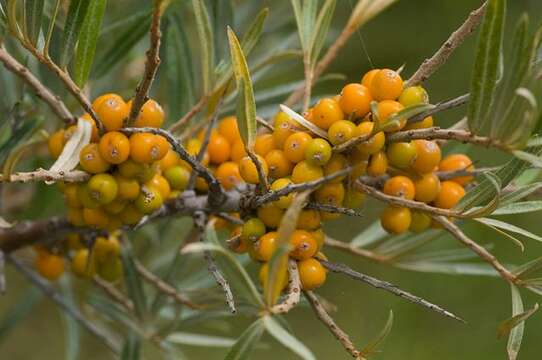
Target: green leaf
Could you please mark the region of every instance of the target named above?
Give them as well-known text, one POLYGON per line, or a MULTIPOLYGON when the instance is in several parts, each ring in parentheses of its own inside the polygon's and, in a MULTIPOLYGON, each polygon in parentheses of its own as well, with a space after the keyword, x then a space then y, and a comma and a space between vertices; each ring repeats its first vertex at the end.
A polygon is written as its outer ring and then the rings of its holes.
POLYGON ((489 0, 481 27, 473 73, 471 80, 470 98, 468 112, 468 124, 471 131, 476 134, 480 132, 493 101, 497 78, 502 42, 505 18, 506 6, 506 0, 489 0))
POLYGON ((536 303, 533 308, 516 315, 502 322, 499 326, 497 330, 498 338, 501 338, 507 335, 517 326, 525 321, 537 311, 539 307, 538 303, 536 303))
POLYGON ((200 334, 184 332, 173 332, 167 336, 166 341, 171 342, 177 344, 194 346, 201 347, 230 347, 235 344, 235 340, 230 338, 215 336, 200 334))
POLYGON ((26 17, 26 25, 27 35, 30 40, 32 44, 36 45, 40 33, 44 7, 44 0, 26 0, 25 3, 26 11, 25 9, 26 17))
POLYGON ((16 146, 16 145, 25 141, 37 130, 43 121, 43 119, 39 118, 34 118, 19 122, 12 133, 4 142, 0 142, 0 164, 2 164, 7 156, 16 146))
POLYGON ((524 249, 524 245, 520 240, 504 231, 499 228, 488 223, 483 221, 478 221, 478 219, 474 219, 478 222, 490 228, 504 236, 515 243, 520 248, 523 253, 524 249))
MULTIPOLYGON (((64 338, 66 343, 65 346, 66 350, 65 357, 66 360, 77 360, 79 356, 81 338, 79 325, 75 319, 64 311, 60 311, 62 317, 64 328, 64 338)), ((75 308, 77 306, 74 299, 71 277, 65 276, 60 279, 60 285, 65 302, 70 306, 75 308)))
POLYGON ((303 0, 303 10, 302 15, 303 19, 301 31, 304 41, 305 46, 304 51, 311 53, 311 39, 315 32, 316 19, 318 0, 303 0))
POLYGON ((93 65, 97 42, 100 31, 103 16, 106 8, 107 0, 94 0, 89 7, 78 38, 78 42, 75 60, 75 73, 74 80, 78 86, 82 88, 88 80, 92 64, 93 65))
POLYGON ((216 0, 211 2, 213 17, 213 30, 216 54, 218 59, 222 59, 227 57, 228 48, 227 43, 227 37, 226 30, 228 25, 234 24, 234 14, 235 10, 231 0, 216 0))
POLYGON ((375 339, 371 341, 368 345, 361 350, 360 355, 368 357, 376 353, 379 345, 384 341, 391 331, 393 324, 394 315, 392 310, 390 309, 388 318, 384 327, 375 339))
POLYGON ((353 238, 350 242, 350 245, 357 247, 365 247, 385 238, 389 234, 381 227, 381 222, 378 220, 373 222, 368 226, 360 233, 353 238))
POLYGON ((121 355, 121 360, 139 360, 141 357, 141 340, 139 335, 133 331, 130 331, 123 347, 121 355))
POLYGON ((513 153, 517 158, 525 161, 529 163, 533 166, 537 168, 542 168, 542 158, 539 156, 532 154, 528 152, 519 150, 517 150, 513 151, 513 153))
POLYGON ((224 359, 225 360, 248 360, 250 357, 254 348, 260 340, 264 330, 264 324, 262 319, 258 319, 242 333, 230 350, 224 359))
POLYGON ((500 178, 496 175, 490 172, 482 174, 489 182, 493 187, 493 194, 491 195, 492 199, 486 205, 472 209, 462 214, 470 218, 475 218, 480 217, 487 216, 493 213, 495 209, 499 206, 500 201, 500 197, 502 185, 500 178))
POLYGON ((436 273, 452 275, 488 276, 493 277, 497 277, 498 273, 488 264, 471 263, 426 261, 408 262, 404 261, 393 264, 399 268, 414 271, 430 273, 436 273))
POLYGON ((315 356, 312 353, 304 344, 293 336, 282 327, 276 320, 271 317, 267 315, 262 318, 267 332, 283 345, 289 349, 300 357, 305 360, 316 360, 315 356))
POLYGON ((504 230, 519 234, 537 241, 542 241, 542 237, 532 233, 526 230, 505 222, 494 219, 488 218, 477 218, 476 221, 504 230))
POLYGON ((89 6, 92 1, 86 0, 71 0, 70 3, 63 32, 62 48, 60 54, 60 66, 65 67, 70 61, 74 51, 76 40, 78 39, 80 30, 83 24, 89 6))
POLYGON ((542 182, 535 183, 530 183, 526 185, 520 187, 516 189, 512 192, 506 194, 501 197, 500 203, 502 207, 513 203, 526 197, 542 188, 542 182))
POLYGON ((529 201, 512 203, 508 205, 499 208, 492 213, 492 215, 501 215, 520 214, 534 212, 542 210, 542 201, 538 200, 539 201, 529 201))
MULTIPOLYGON (((522 320, 515 326, 511 329, 507 345, 507 349, 509 360, 514 360, 516 359, 520 349, 524 331, 524 324, 522 320)), ((512 312, 513 316, 517 316, 524 312, 523 302, 520 294, 518 289, 515 285, 511 285, 512 299, 512 312)))
POLYGON ((240 133, 244 143, 251 150, 255 140, 257 128, 256 115, 256 109, 253 88, 247 63, 240 44, 232 29, 228 27, 228 36, 233 67, 237 86, 239 90, 237 116, 240 133))
POLYGON ((204 94, 208 94, 211 89, 213 84, 215 60, 214 49, 214 41, 208 12, 204 0, 192 0, 192 5, 194 13, 199 43, 201 47, 202 75, 202 88, 204 94))
POLYGON ((127 244, 123 244, 121 255, 124 273, 124 279, 128 297, 133 301, 135 312, 139 319, 143 319, 145 317, 147 310, 147 305, 145 295, 143 289, 143 284, 135 265, 132 252, 130 246, 125 242, 127 244))
POLYGON ((525 278, 526 276, 531 274, 541 269, 542 267, 542 257, 539 257, 515 268, 513 272, 519 278, 525 278))
POLYGON ((126 23, 121 26, 126 29, 121 32, 121 30, 114 30, 121 33, 115 41, 107 42, 110 44, 105 49, 96 64, 93 74, 94 78, 99 78, 109 73, 111 69, 128 55, 133 47, 148 33, 152 19, 151 17, 152 11, 148 10, 132 18, 126 23))
POLYGON ((435 105, 429 104, 415 104, 417 105, 412 105, 405 108, 396 113, 387 119, 385 126, 392 123, 396 122, 400 122, 401 119, 408 119, 422 113, 435 108, 435 105))
POLYGON ((336 0, 326 0, 319 11, 314 30, 311 37, 310 48, 310 54, 311 66, 315 65, 317 61, 326 39, 331 21, 334 13, 336 4, 336 0))
POLYGON ((31 287, 20 296, 20 300, 16 302, 8 308, 5 308, 1 318, 0 319, 0 344, 7 339, 11 331, 22 321, 28 316, 34 307, 42 298, 41 292, 36 287, 31 287))

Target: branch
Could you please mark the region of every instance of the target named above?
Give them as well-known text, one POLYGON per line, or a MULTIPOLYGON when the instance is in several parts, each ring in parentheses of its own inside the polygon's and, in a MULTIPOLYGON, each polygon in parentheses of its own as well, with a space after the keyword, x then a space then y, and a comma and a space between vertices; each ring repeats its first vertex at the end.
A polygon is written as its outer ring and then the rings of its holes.
POLYGON ((115 342, 113 342, 109 335, 103 333, 103 331, 95 326, 92 322, 88 320, 75 308, 65 302, 62 295, 56 291, 46 281, 29 269, 19 260, 8 254, 6 256, 7 260, 13 264, 14 266, 28 281, 32 283, 58 306, 75 320, 90 333, 101 341, 116 354, 120 354, 120 350, 119 345, 115 342))
POLYGON ((173 124, 172 124, 168 130, 173 133, 175 133, 186 125, 192 118, 194 116, 201 111, 206 104, 208 100, 208 96, 202 96, 200 99, 183 117, 173 124))
POLYGON ((503 279, 512 284, 516 284, 518 278, 503 265, 487 250, 472 240, 462 232, 460 228, 448 219, 442 216, 433 216, 433 219, 445 228, 448 232, 478 255, 483 260, 490 264, 500 275, 503 279))
POLYGON ((77 118, 71 113, 63 102, 44 85, 29 71, 29 69, 20 63, 8 53, 4 46, 0 44, 0 60, 8 70, 16 74, 30 86, 34 91, 36 95, 46 103, 47 103, 53 112, 66 123, 74 123, 77 118))
POLYGON ((282 303, 276 305, 271 308, 270 311, 273 314, 281 314, 289 312, 292 309, 298 304, 300 299, 301 287, 297 263, 294 259, 289 259, 288 264, 289 281, 289 285, 288 292, 285 299, 282 303))
POLYGON ((51 171, 40 168, 36 170, 31 172, 19 172, 11 174, 9 177, 4 178, 4 176, 0 174, 0 182, 21 182, 23 183, 35 181, 58 182, 62 181, 65 182, 83 182, 89 179, 90 175, 83 171, 75 170, 67 172, 61 171, 51 171))
POLYGON ((458 321, 465 323, 465 321, 448 311, 419 297, 400 289, 395 285, 385 281, 380 280, 353 270, 344 264, 337 263, 333 263, 323 260, 317 259, 329 270, 336 273, 341 273, 346 275, 353 279, 362 281, 378 289, 382 289, 402 298, 421 306, 427 308, 440 314, 458 321))
POLYGON ((97 286, 101 288, 112 300, 119 304, 123 307, 130 312, 134 310, 133 302, 127 298, 118 290, 110 283, 102 279, 98 276, 93 276, 93 283, 97 286))
POLYGON ((372 251, 352 246, 348 243, 337 240, 326 236, 325 241, 325 245, 337 249, 351 253, 351 254, 363 257, 379 263, 387 263, 390 259, 386 256, 380 255, 372 251))
POLYGON ((421 121, 428 117, 443 111, 458 107, 468 102, 470 98, 470 94, 468 93, 449 100, 443 101, 436 104, 435 103, 435 107, 427 111, 414 116, 408 119, 407 122, 409 124, 421 121))
POLYGON ((192 309, 200 309, 203 307, 194 303, 186 296, 177 291, 175 288, 161 279, 149 270, 142 264, 137 260, 135 260, 135 265, 138 272, 145 280, 151 284, 158 290, 171 298, 178 303, 186 306, 192 309))
POLYGON ((345 333, 334 321, 332 317, 328 314, 324 308, 320 303, 317 297, 313 292, 309 291, 304 291, 304 295, 310 304, 315 313, 319 319, 330 331, 335 337, 342 345, 348 353, 350 353, 354 358, 358 359, 361 353, 356 348, 350 339, 348 334, 345 333))
POLYGON ((336 213, 345 215, 350 216, 358 217, 362 217, 365 216, 361 213, 353 209, 344 207, 340 207, 332 205, 326 204, 322 204, 313 202, 309 202, 305 207, 306 209, 310 209, 328 212, 329 213, 336 213))
POLYGON ((259 181, 258 185, 258 189, 261 194, 264 194, 268 192, 269 188, 269 183, 266 175, 264 171, 261 163, 258 158, 255 154, 251 149, 246 148, 247 155, 248 155, 255 166, 257 171, 259 181))
POLYGON ((417 85, 425 81, 448 60, 451 55, 478 26, 481 22, 487 6, 487 1, 485 1, 481 7, 476 10, 472 11, 464 22, 457 30, 453 32, 447 40, 431 58, 425 60, 418 69, 405 84, 405 87, 417 85))
POLYGON ((127 122, 128 126, 132 124, 139 114, 142 107, 148 99, 148 94, 156 75, 160 62, 159 52, 162 34, 160 29, 161 17, 163 12, 163 8, 162 6, 163 0, 155 0, 154 8, 150 33, 150 48, 146 53, 147 59, 145 65, 145 70, 144 75, 140 83, 138 84, 129 117, 127 122))

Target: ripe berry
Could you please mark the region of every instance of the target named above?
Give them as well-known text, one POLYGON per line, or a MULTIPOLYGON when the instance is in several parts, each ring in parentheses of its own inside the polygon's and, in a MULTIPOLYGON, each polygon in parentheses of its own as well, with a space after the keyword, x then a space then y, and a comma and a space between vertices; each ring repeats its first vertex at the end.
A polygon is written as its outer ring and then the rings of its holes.
POLYGON ((336 122, 344 119, 344 114, 338 102, 331 98, 325 98, 318 101, 318 102, 314 107, 312 113, 312 117, 311 121, 316 125, 324 130, 328 130, 331 125, 336 122))
POLYGON ((248 250, 247 244, 240 240, 241 228, 243 227, 237 226, 232 230, 230 235, 231 237, 230 241, 227 242, 228 247, 233 251, 236 253, 241 254, 246 253, 248 250))
POLYGON ((337 206, 341 206, 343 202, 345 195, 345 191, 343 183, 327 183, 316 190, 314 194, 315 200, 319 203, 327 205, 337 206))
POLYGON ((330 159, 332 154, 332 150, 330 144, 325 140, 320 138, 316 138, 309 141, 305 148, 305 160, 312 164, 321 166, 326 164, 330 159))
POLYGON ((351 115, 354 118, 360 118, 366 115, 370 110, 370 104, 372 100, 372 97, 367 87, 363 85, 356 83, 352 83, 347 85, 342 89, 339 104, 342 110, 347 116, 351 115))
POLYGON ((381 69, 373 69, 366 73, 362 78, 361 83, 369 89, 370 89, 372 81, 374 77, 380 70, 381 69))
POLYGON ((85 248, 78 250, 74 255, 71 262, 71 271, 78 276, 85 278, 92 278, 96 272, 96 268, 94 259, 94 255, 89 255, 89 250, 85 248))
POLYGON ((333 145, 338 145, 343 143, 359 135, 359 131, 357 127, 353 122, 346 120, 339 120, 331 125, 328 130, 328 134, 329 140, 333 145))
MULTIPOLYGON (((255 164, 249 156, 245 156, 239 163, 239 171, 244 181, 251 184, 259 184, 259 180, 258 171, 255 164)), ((265 176, 267 176, 269 171, 268 166, 264 158, 256 154, 257 159, 258 159, 265 176)))
POLYGON ((97 261, 103 261, 109 257, 115 257, 119 256, 121 249, 120 244, 118 240, 115 236, 105 237, 100 236, 95 239, 93 250, 94 254, 97 261))
POLYGON ((401 130, 406 124, 407 118, 399 118, 393 123, 389 121, 393 116, 404 108, 400 103, 392 100, 385 100, 378 103, 378 108, 379 124, 383 131, 388 132, 393 132, 401 130))
MULTIPOLYGON (((385 143, 385 136, 384 132, 380 131, 372 136, 367 140, 357 146, 357 149, 364 153, 369 154, 374 154, 381 150, 385 143)), ((361 122, 358 126, 358 134, 367 136, 373 133, 374 123, 366 121, 367 122, 361 122)))
POLYGON ((118 165, 118 170, 120 174, 121 175, 126 178, 136 178, 140 176, 144 171, 144 169, 145 165, 138 163, 137 163, 132 160, 129 159, 124 162, 118 165))
MULTIPOLYGON (((467 156, 463 154, 451 154, 446 157, 440 162, 439 167, 439 171, 455 171, 466 170, 470 171, 474 170, 474 166, 472 164, 472 160, 467 156)), ((464 186, 469 183, 473 180, 473 176, 458 176, 450 180, 464 186)))
POLYGON ((66 186, 63 191, 65 201, 67 206, 69 207, 76 208, 80 208, 83 206, 81 202, 78 197, 77 193, 78 185, 76 184, 66 184, 66 186))
POLYGON ((289 242, 292 248, 292 249, 289 255, 297 260, 302 260, 310 258, 317 252, 317 244, 315 240, 309 232, 304 230, 295 230, 291 236, 289 242))
POLYGON ((440 191, 440 181, 437 175, 433 173, 430 173, 419 176, 414 182, 415 190, 415 200, 428 203, 434 201, 440 191))
POLYGON ((75 226, 84 226, 85 224, 83 217, 83 210, 80 208, 75 208, 69 207, 67 210, 67 218, 69 223, 75 226))
POLYGON ((107 93, 101 95, 94 100, 92 104, 92 108, 95 110, 104 102, 109 99, 112 99, 116 101, 123 101, 122 97, 116 94, 112 93, 107 93))
POLYGON ((433 125, 434 121, 432 116, 430 116, 425 118, 421 121, 419 121, 411 123, 407 123, 403 129, 404 130, 410 130, 423 129, 433 127, 433 125))
MULTIPOLYGON (((269 267, 268 263, 264 263, 261 267, 259 273, 259 278, 261 285, 265 288, 267 285, 267 281, 268 277, 269 267)), ((280 285, 281 290, 285 289, 287 287, 289 278, 288 277, 288 272, 284 272, 283 276, 281 280, 280 285)))
POLYGON ((387 100, 394 100, 398 98, 401 94, 403 90, 403 81, 398 73, 392 70, 388 69, 383 69, 374 74, 369 86, 369 89, 374 99, 378 101, 387 100))
POLYGON ((134 203, 137 209, 140 212, 144 214, 149 214, 157 210, 162 206, 163 202, 163 198, 160 191, 153 187, 144 186, 140 194, 137 198, 134 203))
POLYGON ((405 232, 409 229, 411 222, 411 213, 408 208, 400 207, 388 206, 382 213, 380 219, 382 227, 388 232, 394 234, 400 234, 405 232))
POLYGON ((298 123, 283 112, 279 112, 275 117, 274 122, 273 140, 274 140, 276 148, 282 149, 288 137, 294 133, 300 130, 298 123))
MULTIPOLYGON (((197 157, 202 147, 202 141, 196 138, 192 138, 190 139, 189 139, 186 145, 186 149, 189 154, 195 158, 196 157, 197 157)), ((206 166, 209 164, 210 158, 209 154, 208 149, 207 149, 204 154, 201 164, 202 164, 206 166)), ((192 170, 189 164, 183 160, 181 160, 181 165, 186 167, 188 170, 192 170)))
POLYGON ((293 164, 289 161, 283 150, 274 149, 269 151, 265 157, 265 161, 267 162, 269 170, 269 176, 274 179, 281 178, 290 175, 293 168, 293 164))
POLYGON ((319 179, 323 177, 323 169, 319 166, 310 164, 306 161, 301 161, 294 167, 291 178, 292 182, 296 184, 303 183, 319 179))
POLYGON ((220 164, 226 161, 230 158, 231 150, 231 146, 227 139, 223 136, 216 132, 211 134, 207 150, 209 154, 210 159, 211 163, 220 164))
POLYGON ((84 247, 82 240, 80 235, 76 233, 70 233, 66 235, 66 244, 69 250, 78 250, 84 247))
MULTIPOLYGON (((324 175, 327 176, 335 173, 340 171, 344 169, 348 166, 348 161, 345 156, 339 153, 333 153, 330 159, 324 166, 324 175)), ((340 177, 333 180, 332 182, 340 182, 347 176, 345 175, 340 177)))
POLYGON ((425 104, 429 103, 429 99, 428 95, 426 91, 423 87, 419 86, 413 86, 411 87, 405 88, 399 97, 398 101, 405 107, 408 107, 414 105, 421 104, 425 104))
POLYGON ((390 144, 387 149, 387 157, 390 165, 394 166, 400 169, 405 169, 412 165, 416 159, 417 153, 417 148, 414 142, 401 142, 390 144))
POLYGON ((166 155, 169 149, 169 145, 165 139, 163 137, 149 133, 136 133, 131 135, 129 139, 130 145, 130 158, 134 161, 139 163, 148 164, 161 159, 166 155), (166 143, 162 142, 166 141, 166 143))
POLYGON ((119 174, 114 176, 118 186, 118 198, 122 200, 135 200, 138 196, 140 192, 140 186, 138 182, 135 178, 127 178, 119 174))
POLYGON ((228 161, 221 164, 216 170, 215 175, 217 179, 226 190, 230 190, 236 187, 235 186, 243 181, 239 171, 239 165, 234 162, 228 161))
POLYGON ((218 132, 227 139, 230 144, 234 144, 238 140, 240 140, 240 135, 237 123, 237 118, 233 116, 229 116, 222 119, 219 123, 218 128, 218 132))
POLYGON ((367 169, 367 173, 371 176, 375 177, 380 176, 386 174, 388 166, 388 161, 386 153, 383 150, 372 155, 369 161, 367 169))
POLYGON ((164 172, 170 168, 179 165, 180 161, 180 157, 179 154, 172 149, 169 149, 164 157, 158 162, 158 166, 160 170, 164 172))
POLYGON ((144 214, 140 211, 138 209, 135 204, 129 204, 120 212, 119 217, 123 224, 130 225, 134 225, 136 224, 143 218, 144 214))
POLYGON ((427 229, 431 226, 432 219, 429 215, 423 212, 417 211, 411 211, 411 224, 409 228, 410 231, 417 233, 419 233, 427 229))
MULTIPOLYGON (((156 101, 150 99, 145 102, 141 108, 140 112, 133 124, 134 127, 149 127, 160 128, 164 120, 165 116, 164 112, 162 108, 156 101)), ((129 108, 131 108, 132 102, 131 99, 128 104, 129 108)))
POLYGON ((245 149, 245 145, 241 139, 237 139, 233 144, 231 150, 231 155, 230 153, 231 160, 235 162, 239 162, 240 160, 248 155, 245 149))
POLYGON ((317 229, 320 227, 321 221, 319 212, 315 210, 310 209, 308 210, 302 210, 299 214, 297 224, 297 228, 299 229, 312 231, 317 229))
POLYGON ((306 147, 312 138, 308 133, 302 132, 296 132, 287 138, 284 144, 283 150, 286 156, 291 162, 296 163, 302 161, 305 157, 305 151, 306 147))
POLYGON ((85 222, 88 226, 94 227, 100 229, 105 229, 108 225, 109 221, 109 217, 103 210, 98 208, 93 209, 83 208, 83 218, 85 222))
POLYGON ((131 150, 133 151, 131 144, 127 137, 123 134, 114 130, 103 135, 99 143, 99 152, 103 159, 110 163, 115 164, 119 164, 123 162, 128 159, 131 150))
POLYGON ((66 142, 65 139, 65 130, 61 129, 49 136, 48 143, 48 149, 51 156, 55 159, 59 157, 64 147, 66 142))
POLYGON ((312 237, 314 238, 317 244, 318 249, 320 250, 323 246, 325 242, 325 235, 324 231, 320 228, 316 230, 311 232, 312 237))
POLYGON ((258 218, 262 220, 266 227, 273 228, 278 228, 281 222, 282 218, 284 214, 284 210, 280 208, 274 204, 266 204, 258 208, 257 212, 258 218))
POLYGON ((118 191, 118 185, 114 177, 108 174, 103 173, 101 174, 97 174, 92 176, 88 182, 87 187, 90 196, 94 199, 101 204, 107 204, 113 201, 117 197, 118 191))
POLYGON ((298 267, 299 273, 302 289, 306 291, 310 291, 315 289, 321 286, 325 283, 326 279, 326 271, 325 269, 318 260, 311 258, 298 262, 298 267))
POLYGON ((363 193, 350 188, 348 189, 347 189, 344 196, 343 205, 344 206, 351 209, 355 209, 361 207, 362 204, 365 198, 365 196, 363 193))
POLYGON ((129 108, 122 98, 118 96, 111 96, 102 100, 94 109, 98 117, 102 122, 104 126, 107 131, 114 131, 122 128, 125 120, 129 115, 129 108))
POLYGON ((352 167, 352 171, 349 175, 350 179, 355 179, 365 174, 368 166, 369 155, 360 151, 356 148, 351 150, 351 151, 348 157, 349 162, 352 167))
POLYGON ((421 140, 414 140, 413 142, 416 147, 416 158, 413 164, 412 163, 412 168, 419 173, 422 174, 428 173, 434 170, 438 165, 441 159, 441 152, 440 148, 437 143, 433 141, 421 140))
POLYGON ((90 192, 86 183, 80 183, 77 188, 77 196, 81 204, 86 208, 90 208, 92 209, 97 208, 101 205, 100 204, 97 199, 93 196, 91 196, 90 192))
POLYGON ((46 252, 40 252, 36 258, 35 262, 35 266, 40 275, 48 280, 53 281, 57 280, 63 274, 65 265, 64 264, 64 259, 60 256, 56 255, 46 252))
POLYGON ((441 184, 441 188, 439 193, 434 201, 434 205, 439 208, 450 209, 454 207, 461 199, 465 195, 465 191, 463 187, 459 184, 453 181, 443 181, 441 184))
POLYGON ((241 233, 241 240, 248 245, 250 245, 257 241, 260 237, 266 233, 266 229, 265 225, 261 219, 257 218, 249 218, 243 225, 241 233))
POLYGON ((101 155, 99 151, 99 146, 95 143, 90 143, 83 148, 80 153, 80 164, 83 170, 92 174, 102 173, 107 171, 110 167, 110 163, 105 160, 101 155))
POLYGON ((408 177, 399 175, 400 176, 395 176, 387 180, 384 185, 383 190, 384 193, 391 196, 400 197, 409 200, 413 200, 415 195, 415 190, 414 183, 408 177))
MULTIPOLYGON (((291 193, 290 194, 283 196, 282 196, 277 200, 274 203, 276 206, 282 209, 287 209, 290 205, 293 199, 294 195, 295 194, 291 193)), ((271 185, 271 190, 276 191, 277 191, 282 188, 291 184, 293 184, 291 180, 287 178, 282 178, 274 181, 271 185)))
POLYGON ((80 118, 90 124, 92 129, 91 134, 91 142, 98 142, 99 140, 99 133, 94 119, 88 113, 84 113, 80 118))
MULTIPOLYGON (((102 207, 104 211, 108 214, 112 215, 116 215, 120 213, 124 208, 127 204, 126 200, 116 199, 111 202, 107 204, 102 207)), ((110 217, 112 218, 109 218, 108 228, 114 228, 114 227, 111 222, 115 219, 117 218, 113 217, 110 217)))
POLYGON ((275 146, 272 134, 261 134, 256 137, 254 145, 254 149, 255 153, 263 157, 265 157, 271 150, 275 149, 275 146))
POLYGON ((148 188, 153 188, 159 191, 162 198, 163 199, 168 199, 171 192, 171 190, 170 186, 168 182, 163 176, 159 174, 155 174, 152 179, 147 182, 146 182, 144 186, 148 188))
POLYGON ((277 247, 277 242, 278 232, 269 232, 260 237, 260 238, 254 245, 256 251, 261 262, 262 261, 267 262, 271 260, 271 258, 277 247))

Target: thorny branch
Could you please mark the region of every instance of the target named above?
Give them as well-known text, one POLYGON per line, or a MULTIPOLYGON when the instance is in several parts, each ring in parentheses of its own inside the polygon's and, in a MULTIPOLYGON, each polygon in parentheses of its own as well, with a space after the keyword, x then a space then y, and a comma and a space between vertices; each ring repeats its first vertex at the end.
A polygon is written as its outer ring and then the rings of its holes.
POLYGON ((299 303, 301 290, 301 286, 297 262, 292 259, 288 259, 288 272, 289 276, 288 291, 286 297, 283 302, 276 305, 271 308, 270 312, 274 314, 280 314, 289 312, 292 309, 299 303))
POLYGON ((427 111, 414 116, 408 119, 407 122, 409 124, 421 121, 428 117, 440 112, 454 108, 466 104, 469 100, 471 94, 465 94, 458 97, 435 104, 435 107, 427 111))
POLYGON ((24 183, 29 182, 36 181, 59 182, 61 181, 66 182, 82 182, 87 180, 91 177, 89 174, 83 171, 75 170, 67 172, 59 171, 59 172, 42 169, 38 169, 31 172, 19 172, 11 174, 8 178, 4 178, 4 175, 0 174, 0 182, 19 182, 24 183))

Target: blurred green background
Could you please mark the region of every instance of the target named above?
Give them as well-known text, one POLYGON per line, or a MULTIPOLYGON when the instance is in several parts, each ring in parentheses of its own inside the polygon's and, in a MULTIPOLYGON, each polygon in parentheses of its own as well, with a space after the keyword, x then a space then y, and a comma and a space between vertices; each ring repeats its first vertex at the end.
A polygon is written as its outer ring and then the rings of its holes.
MULTIPOLYGON (((319 293, 338 307, 334 317, 359 347, 363 347, 381 330, 391 308, 395 315, 394 327, 376 359, 396 360, 401 359, 506 359, 506 339, 496 339, 496 326, 511 314, 510 289, 504 282, 494 278, 430 274, 394 269, 330 250, 328 256, 333 260, 344 262, 365 273, 395 283, 404 289, 445 307, 467 320, 468 324, 460 324, 381 291, 331 273, 329 280, 319 293)), ((406 63, 404 74, 410 75, 424 59, 432 54, 448 36, 481 1, 471 0, 401 0, 382 15, 362 28, 358 35, 354 35, 328 71, 345 74, 348 81, 359 81, 360 76, 373 66, 396 68, 406 63)), ((59 311, 47 298, 37 298, 37 302, 29 314, 13 329, 0 329, 0 358, 14 360, 41 359, 63 359, 65 354, 65 324, 59 311)), ((471 37, 426 84, 433 103, 468 92, 476 37, 471 37)), ((307 306, 296 308, 287 316, 297 337, 305 342, 319 359, 345 359, 349 357, 307 306)), ((499 235, 476 226, 467 226, 467 233, 482 243, 493 243, 495 253, 506 263, 523 263, 542 254, 541 245, 527 239, 525 253, 499 235)), ((250 2, 250 12, 237 14, 241 25, 248 21, 258 8, 269 5, 268 36, 273 36, 273 24, 289 22, 293 31, 292 11, 287 0, 252 1, 233 1, 241 8, 242 3, 250 2)), ((343 219, 330 224, 327 230, 331 236, 347 241, 367 226, 378 212, 378 204, 369 201, 365 208, 365 219, 343 219)), ((8 293, 0 297, 0 319, 13 314, 10 309, 24 297, 34 296, 23 279, 9 267, 7 273, 8 293)), ((41 185, 22 215, 41 217, 54 213, 62 207, 58 192, 41 185)), ((542 314, 537 312, 527 323, 520 359, 541 359, 539 338, 542 327, 542 314)), ((222 322, 182 330, 235 337, 253 320, 245 316, 230 316, 222 322)), ((506 35, 511 34, 516 18, 523 12, 529 13, 534 23, 539 23, 542 12, 542 2, 538 0, 510 0, 506 35)), ((113 90, 128 95, 138 76, 117 68, 113 75, 99 81, 94 91, 113 90)), ((78 359, 108 359, 113 358, 106 348, 81 329, 82 341, 78 359)), ((266 335, 267 347, 256 351, 253 358, 264 360, 297 358, 266 335)), ((145 2, 117 0, 109 4, 106 21, 120 17, 143 6, 145 2)), ((338 0, 330 39, 336 35, 350 14, 354 0, 338 0)), ((221 359, 227 350, 217 348, 183 347, 189 359, 221 359)), ((275 65, 278 75, 268 82, 302 78, 301 66, 296 62, 275 65)), ((473 158, 485 164, 499 164, 504 160, 501 154, 477 150, 469 152, 473 158)), ((449 125, 463 116, 464 108, 438 115, 436 124, 449 125)), ((538 217, 515 216, 514 221, 532 231, 541 231, 538 217)), ((142 43, 132 56, 135 68, 141 61, 146 44, 142 43)), ((540 301, 535 295, 522 291, 526 308, 540 301)), ((154 96, 160 101, 166 102, 166 90, 161 82, 154 96)), ((344 81, 327 84, 323 90, 338 92, 344 81)), ((449 239, 438 244, 444 247, 454 243, 449 239)))

